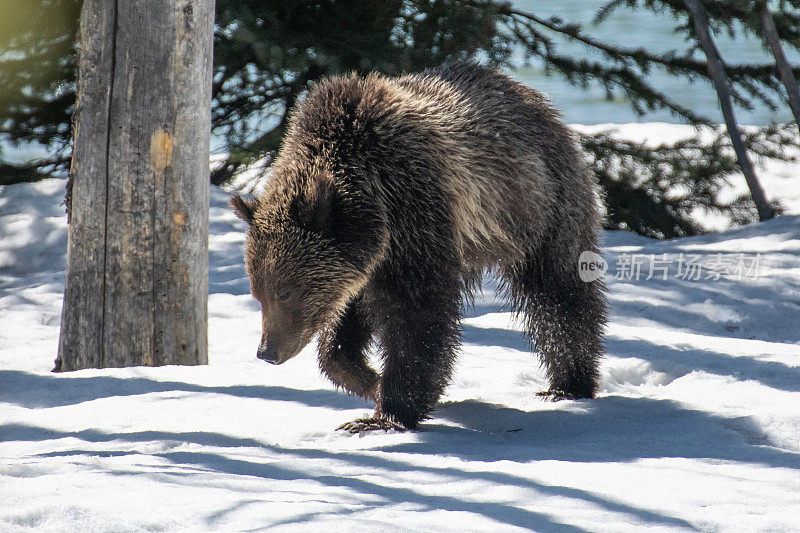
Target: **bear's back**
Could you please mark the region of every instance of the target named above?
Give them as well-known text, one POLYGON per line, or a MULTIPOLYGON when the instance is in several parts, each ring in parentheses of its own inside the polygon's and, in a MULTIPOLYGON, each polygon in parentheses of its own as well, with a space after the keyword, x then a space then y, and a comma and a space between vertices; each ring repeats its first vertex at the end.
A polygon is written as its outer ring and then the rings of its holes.
MULTIPOLYGON (((560 123, 559 116, 544 96, 492 69, 473 63, 458 63, 394 79, 378 75, 332 77, 317 83, 293 113, 282 153, 287 152, 293 165, 303 158, 336 157, 344 160, 329 163, 351 169, 370 157, 363 152, 380 151, 380 158, 396 160, 397 164, 384 162, 384 167, 401 168, 403 159, 419 159, 423 151, 434 183, 445 195, 452 214, 455 245, 464 265, 477 269, 502 263, 516 263, 531 251, 571 204, 584 202, 593 194, 587 172, 568 129, 560 123)), ((395 179, 393 195, 410 194, 395 179)))
POLYGON ((400 78, 395 82, 409 92, 409 105, 416 108, 425 107, 433 128, 438 128, 442 135, 432 136, 442 144, 441 151, 448 154, 442 185, 451 195, 462 258, 478 268, 495 265, 497 261, 513 263, 522 259, 548 230, 549 222, 557 217, 556 192, 571 176, 562 168, 572 157, 558 157, 574 145, 570 133, 559 121, 558 113, 543 95, 514 81, 493 69, 473 63, 457 63, 400 78))

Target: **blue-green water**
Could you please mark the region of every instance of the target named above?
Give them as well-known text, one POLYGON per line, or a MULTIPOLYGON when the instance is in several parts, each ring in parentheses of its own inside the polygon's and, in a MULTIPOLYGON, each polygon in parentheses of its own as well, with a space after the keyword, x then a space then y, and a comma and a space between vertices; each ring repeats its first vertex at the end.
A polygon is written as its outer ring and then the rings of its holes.
MULTIPOLYGON (((559 16, 566 22, 573 22, 583 24, 585 33, 605 42, 630 48, 643 47, 656 53, 666 53, 672 50, 683 52, 687 47, 682 35, 673 33, 674 20, 667 15, 657 15, 647 11, 621 8, 597 27, 591 22, 599 8, 605 4, 606 0, 517 0, 513 2, 515 8, 547 17, 559 16)), ((595 85, 588 91, 570 85, 557 76, 547 77, 541 65, 534 63, 530 67, 518 69, 510 74, 525 83, 547 93, 562 111, 567 122, 587 124, 660 121, 676 123, 684 122, 666 111, 658 111, 639 117, 623 98, 608 101, 604 89, 595 85)), ((709 83, 699 82, 693 84, 673 78, 661 72, 654 72, 650 78, 653 86, 679 103, 717 122, 722 121, 713 87, 709 83)), ((734 40, 720 36, 715 37, 723 59, 730 64, 771 62, 772 58, 762 47, 757 39, 739 34, 734 40)), ((781 102, 781 108, 776 113, 761 105, 752 110, 736 109, 737 118, 741 124, 764 125, 772 121, 784 122, 794 120, 785 102, 781 102)), ((596 58, 583 45, 568 43, 558 49, 569 54, 578 53, 589 59, 596 58)), ((800 61, 800 55, 786 50, 792 63, 800 61)), ((705 59, 699 52, 696 58, 705 59)))
MULTIPOLYGON (((671 32, 675 22, 667 15, 658 15, 645 11, 622 8, 597 27, 591 22, 596 12, 607 0, 516 0, 512 4, 518 9, 534 13, 541 17, 559 16, 565 21, 583 24, 586 33, 602 41, 631 48, 643 47, 653 52, 664 53, 674 50, 681 52, 687 48, 682 36, 671 32)), ((567 122, 587 124, 660 121, 678 123, 683 121, 665 111, 656 111, 639 117, 624 99, 619 98, 609 101, 602 87, 592 86, 587 90, 572 86, 557 76, 547 76, 539 63, 519 68, 509 74, 521 81, 548 94, 563 114, 567 122)), ((717 122, 722 121, 715 94, 711 85, 703 82, 693 84, 670 77, 662 72, 654 72, 650 78, 651 83, 679 103, 717 122)), ((716 37, 723 58, 729 63, 756 63, 772 61, 758 40, 738 35, 735 39, 716 37)), ((765 125, 772 121, 784 122, 793 120, 790 111, 784 102, 780 109, 773 113, 765 106, 761 105, 752 110, 737 109, 737 118, 741 124, 765 125)), ((43 156, 47 153, 41 148, 29 146, 14 148, 4 146, 4 157, 19 161, 43 156)), ((577 54, 593 58, 583 45, 565 42, 559 49, 570 55, 577 54)), ((791 62, 800 62, 800 55, 787 49, 791 62)), ((224 145, 221 139, 214 139, 212 143, 217 149, 224 145)), ((516 60, 522 64, 522 53, 516 60)))

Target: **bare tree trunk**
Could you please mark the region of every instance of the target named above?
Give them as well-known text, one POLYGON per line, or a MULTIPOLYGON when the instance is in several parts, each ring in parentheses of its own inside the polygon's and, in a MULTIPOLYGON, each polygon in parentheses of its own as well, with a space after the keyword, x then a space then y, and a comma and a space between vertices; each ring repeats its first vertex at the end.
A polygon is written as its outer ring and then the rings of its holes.
POLYGON ((767 1, 763 1, 761 5, 761 16, 763 36, 770 49, 775 60, 778 72, 781 80, 787 92, 788 98, 788 103, 792 111, 799 128, 800 126, 800 90, 790 65, 784 53, 778 33, 771 13, 767 1))
POLYGON ((730 139, 736 155, 738 164, 744 175, 761 221, 770 219, 774 217, 774 212, 767 201, 749 157, 736 121, 732 104, 728 79, 719 53, 709 31, 709 23, 705 9, 700 0, 684 0, 685 6, 689 9, 699 42, 706 56, 708 69, 714 85, 730 139))
POLYGON ((71 173, 73 182, 66 285, 56 370, 65 371, 93 367, 207 363, 208 223, 210 107, 214 0, 84 0, 81 17, 78 100, 71 173))

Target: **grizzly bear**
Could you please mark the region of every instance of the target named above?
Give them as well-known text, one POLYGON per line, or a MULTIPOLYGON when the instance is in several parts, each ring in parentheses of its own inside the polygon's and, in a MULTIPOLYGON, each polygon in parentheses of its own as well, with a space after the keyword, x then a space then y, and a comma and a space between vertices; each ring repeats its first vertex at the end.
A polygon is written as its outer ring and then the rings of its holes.
POLYGON ((521 315, 550 381, 549 391, 539 393, 555 399, 592 398, 596 392, 606 306, 602 281, 581 282, 577 261, 582 251, 597 252, 601 218, 594 179, 575 140, 545 96, 486 66, 464 62, 397 78, 378 75, 333 77, 316 83, 292 113, 286 135, 262 195, 249 202, 236 195, 230 202, 237 215, 247 222, 246 267, 254 298, 261 303, 263 336, 256 356, 275 365, 289 360, 317 334, 320 369, 336 386, 377 404, 374 415, 339 427, 352 432, 374 429, 415 429, 430 414, 450 378, 460 336, 460 318, 487 268, 500 278, 499 288, 512 310, 521 315), (381 348, 383 368, 380 374, 368 365, 366 353, 374 338, 381 348))

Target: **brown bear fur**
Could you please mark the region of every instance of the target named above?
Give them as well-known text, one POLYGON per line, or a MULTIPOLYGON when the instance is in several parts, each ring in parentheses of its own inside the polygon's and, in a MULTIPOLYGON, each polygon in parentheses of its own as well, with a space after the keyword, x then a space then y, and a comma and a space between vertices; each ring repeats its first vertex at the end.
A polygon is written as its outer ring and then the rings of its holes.
POLYGON ((513 310, 522 315, 551 383, 547 393, 555 398, 589 398, 595 395, 606 307, 602 281, 583 283, 577 273, 578 255, 585 250, 596 252, 600 219, 594 181, 574 138, 546 97, 485 66, 464 62, 394 79, 377 75, 336 77, 317 82, 292 113, 287 134, 264 192, 251 203, 234 196, 232 207, 249 225, 245 260, 254 297, 262 303, 263 335, 258 357, 278 364, 293 356, 318 333, 320 369, 340 388, 378 403, 374 417, 343 426, 352 431, 397 426, 414 429, 432 410, 449 380, 460 336, 460 318, 485 269, 492 269, 501 279, 500 287, 513 310), (381 375, 368 366, 365 352, 375 338, 384 357, 381 375))

